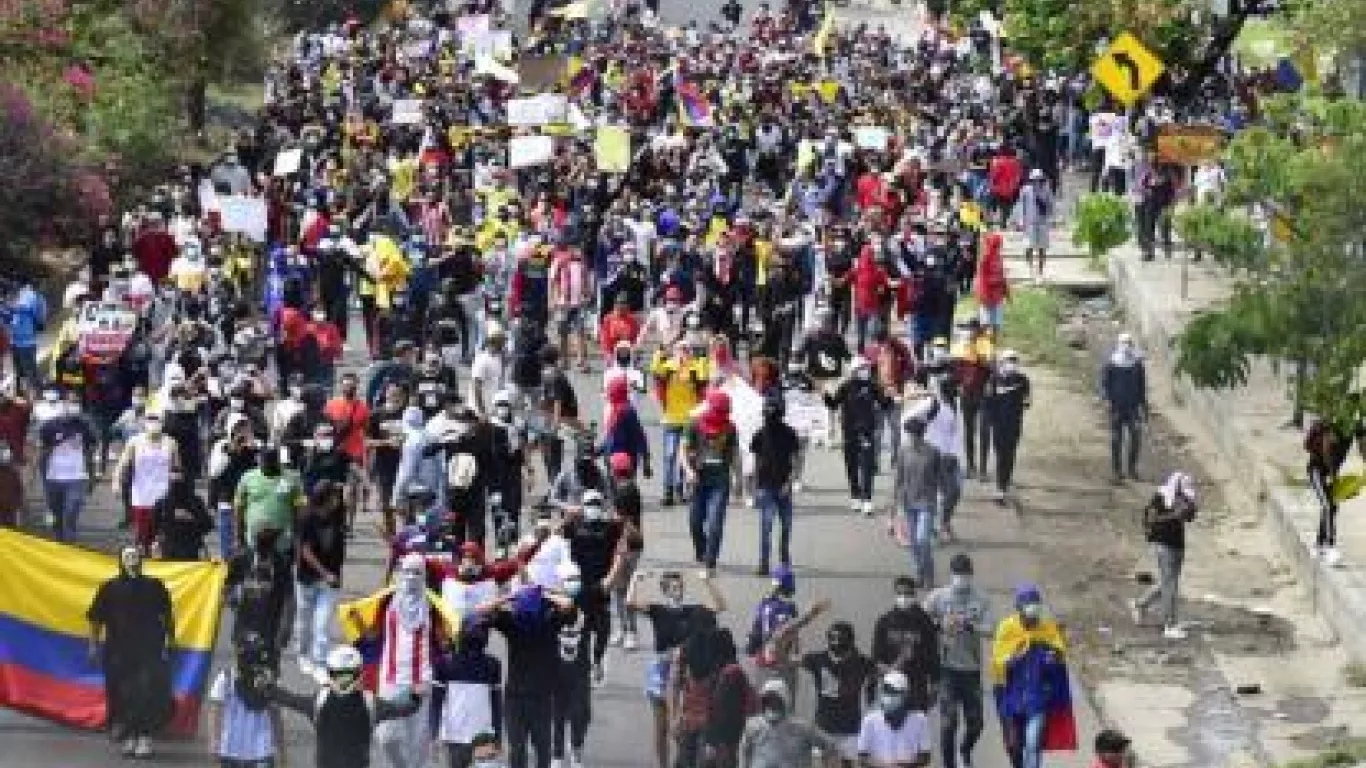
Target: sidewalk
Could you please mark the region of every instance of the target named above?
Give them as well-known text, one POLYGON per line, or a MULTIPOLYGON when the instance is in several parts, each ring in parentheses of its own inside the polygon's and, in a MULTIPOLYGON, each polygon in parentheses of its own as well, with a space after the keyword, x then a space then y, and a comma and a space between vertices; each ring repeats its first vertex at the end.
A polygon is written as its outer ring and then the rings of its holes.
MULTIPOLYGON (((1283 365, 1278 376, 1265 360, 1254 365, 1246 387, 1230 391, 1197 390, 1187 380, 1171 376, 1176 353, 1171 345, 1187 318, 1221 300, 1230 287, 1221 270, 1209 264, 1189 264, 1186 300, 1181 297, 1181 260, 1144 262, 1132 244, 1110 253, 1108 267, 1117 303, 1125 310, 1127 324, 1139 339, 1150 362, 1149 387, 1170 385, 1172 398, 1182 405, 1196 427, 1208 434, 1250 499, 1255 497, 1267 527, 1281 545, 1300 584, 1306 588, 1319 614, 1328 621, 1344 651, 1357 662, 1366 661, 1366 527, 1357 522, 1366 514, 1366 498, 1359 497, 1343 505, 1339 515, 1339 546, 1344 557, 1342 565, 1332 569, 1312 557, 1319 509, 1304 484, 1304 455, 1301 430, 1286 426, 1291 413, 1287 370, 1283 365)), ((1354 450, 1344 471, 1363 471, 1360 458, 1354 450)))

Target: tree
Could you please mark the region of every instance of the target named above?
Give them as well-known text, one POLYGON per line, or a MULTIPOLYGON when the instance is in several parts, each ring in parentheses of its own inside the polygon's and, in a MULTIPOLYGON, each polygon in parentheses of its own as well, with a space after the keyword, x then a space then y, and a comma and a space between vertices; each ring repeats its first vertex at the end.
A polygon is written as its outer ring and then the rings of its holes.
POLYGON ((1253 359, 1259 356, 1297 362, 1305 373, 1298 392, 1305 407, 1335 419, 1355 419, 1358 405, 1343 395, 1358 387, 1358 373, 1366 357, 1366 249, 1366 209, 1359 202, 1366 198, 1366 103, 1290 95, 1268 100, 1266 125, 1244 131, 1230 144, 1226 156, 1230 180, 1226 207, 1196 206, 1178 218, 1178 228, 1189 245, 1208 253, 1231 270, 1234 284, 1230 298, 1217 308, 1195 316, 1178 338, 1178 371, 1203 387, 1230 388, 1244 384, 1253 359))

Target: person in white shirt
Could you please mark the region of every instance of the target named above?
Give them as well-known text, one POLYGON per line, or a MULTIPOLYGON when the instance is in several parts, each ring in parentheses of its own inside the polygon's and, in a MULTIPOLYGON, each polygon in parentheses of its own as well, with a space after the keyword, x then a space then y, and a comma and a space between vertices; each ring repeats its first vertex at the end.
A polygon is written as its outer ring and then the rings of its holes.
POLYGON ((647 314, 638 337, 637 342, 641 349, 648 349, 650 344, 667 350, 680 338, 683 330, 684 311, 682 290, 676 285, 671 285, 666 289, 663 304, 652 308, 647 314))
POLYGON ((39 431, 40 454, 39 461, 47 503, 54 522, 54 532, 57 541, 71 541, 76 534, 78 521, 84 506, 92 471, 93 453, 97 440, 93 426, 82 414, 77 394, 73 391, 67 401, 60 403, 61 413, 45 421, 39 431))
POLYGON ((884 675, 879 686, 879 707, 864 715, 857 741, 857 749, 862 765, 868 768, 923 768, 929 765, 932 746, 928 722, 924 712, 910 710, 909 693, 909 682, 905 674, 899 671, 892 671, 884 675))
POLYGON ((623 377, 627 379, 633 403, 640 394, 647 392, 644 374, 634 366, 634 349, 629 341, 621 340, 615 346, 611 363, 604 369, 601 388, 601 392, 605 397, 608 385, 614 378, 623 377))
POLYGON ((172 472, 179 470, 179 451, 175 440, 163 434, 162 413, 158 410, 151 410, 144 418, 143 431, 128 441, 114 471, 111 483, 116 493, 122 496, 125 485, 129 488, 127 497, 137 545, 143 553, 150 551, 153 540, 153 509, 169 492, 172 472))
POLYGON ((469 390, 469 404, 477 414, 484 418, 489 417, 494 396, 503 388, 507 371, 505 356, 506 333, 501 324, 495 321, 489 321, 484 345, 475 355, 471 367, 469 390))
POLYGON ((170 264, 168 276, 178 290, 185 294, 196 295, 203 291, 208 275, 207 265, 197 240, 182 247, 182 254, 174 259, 170 264))

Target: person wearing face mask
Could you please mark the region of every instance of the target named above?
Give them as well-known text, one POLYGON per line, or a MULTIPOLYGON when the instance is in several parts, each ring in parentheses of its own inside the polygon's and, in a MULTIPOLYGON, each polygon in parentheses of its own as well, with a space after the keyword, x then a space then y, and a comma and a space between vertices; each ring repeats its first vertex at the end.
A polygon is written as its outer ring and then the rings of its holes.
POLYGON ((492 463, 492 444, 490 431, 481 428, 473 411, 456 400, 449 409, 454 417, 444 434, 431 434, 432 443, 428 450, 439 451, 445 471, 445 493, 443 510, 445 514, 452 516, 456 539, 460 541, 471 541, 483 546, 487 529, 487 493, 495 473, 492 463))
POLYGON ((659 600, 649 602, 642 593, 642 587, 652 575, 649 571, 641 570, 636 573, 626 596, 627 607, 633 612, 644 613, 652 624, 655 656, 646 666, 645 693, 654 713, 655 747, 659 768, 669 768, 669 703, 666 697, 668 683, 672 676, 676 652, 688 637, 690 629, 706 618, 715 627, 715 615, 726 611, 726 602, 715 581, 706 577, 702 578, 707 604, 685 602, 685 588, 684 573, 676 571, 663 571, 658 578, 659 600))
POLYGON ((154 534, 161 559, 187 561, 199 560, 206 555, 204 541, 215 524, 203 501, 194 491, 193 486, 181 474, 173 474, 167 496, 157 503, 154 512, 154 534))
MULTIPOLYGON (((582 768, 584 747, 591 718, 591 683, 593 632, 589 631, 587 614, 581 608, 574 622, 563 626, 559 632, 559 662, 556 675, 551 684, 553 719, 551 751, 552 765, 557 767, 582 768), (565 758, 566 750, 570 756, 566 764, 565 758), (567 736, 568 750, 564 749, 567 736)), ((577 576, 571 576, 564 583, 567 594, 578 594, 576 601, 582 605, 583 597, 580 584, 576 584, 577 576)))
POLYGON ((247 471, 258 465, 259 451, 248 417, 239 413, 229 413, 224 437, 217 441, 211 449, 208 467, 208 504, 215 511, 219 542, 218 556, 225 560, 231 557, 236 543, 233 498, 238 482, 247 471))
POLYGON ((300 473, 304 492, 310 495, 318 484, 325 481, 335 485, 340 489, 352 487, 353 473, 359 472, 353 465, 350 456, 338 445, 335 428, 330 422, 322 422, 315 428, 313 440, 301 460, 302 467, 300 473))
MULTIPOLYGON (((530 584, 478 606, 478 615, 504 636, 507 646, 507 664, 508 676, 505 687, 504 720, 508 746, 508 764, 510 768, 551 768, 553 697, 546 695, 546 682, 555 679, 560 663, 560 629, 577 621, 578 612, 573 594, 566 590, 554 590, 530 584), (534 764, 528 756, 533 750, 535 755, 534 764)), ((578 573, 573 563, 562 563, 557 570, 558 580, 572 590, 583 582, 564 578, 578 573)))
POLYGON ((443 652, 438 655, 435 672, 441 713, 437 736, 446 748, 450 768, 486 768, 497 756, 496 746, 501 745, 503 698, 502 686, 503 668, 501 660, 487 651, 488 631, 483 626, 463 631, 457 650, 443 652), (489 746, 496 747, 489 755, 489 746))
POLYGON ((307 511, 298 525, 299 555, 295 574, 296 630, 298 653, 298 666, 305 676, 312 676, 323 667, 327 650, 332 645, 331 628, 341 584, 346 551, 345 514, 341 485, 324 479, 314 486, 307 511))
POLYGON ((849 484, 852 509, 867 516, 873 515, 874 472, 877 449, 877 427, 880 410, 890 407, 891 399, 873 379, 871 361, 858 355, 851 363, 851 375, 825 391, 824 396, 827 407, 840 410, 844 461, 849 484))
POLYGON ((328 653, 322 689, 316 693, 303 694, 295 693, 277 685, 270 690, 270 698, 313 723, 316 735, 315 768, 369 768, 372 743, 377 727, 394 720, 410 717, 422 707, 423 699, 413 688, 406 689, 395 699, 381 698, 364 689, 361 681, 363 660, 359 651, 350 645, 339 645, 328 653))
POLYGON ((905 534, 913 553, 918 581, 927 587, 933 585, 935 576, 933 558, 934 519, 940 491, 946 489, 946 460, 942 450, 926 441, 926 424, 940 408, 935 401, 922 400, 912 405, 912 411, 903 423, 905 443, 902 447, 894 480, 894 502, 888 515, 888 530, 895 535, 898 515, 904 516, 905 534))
POLYGON ((1149 543, 1157 561, 1159 573, 1158 582, 1137 599, 1129 601, 1130 612, 1135 624, 1142 624, 1151 605, 1160 600, 1163 614, 1163 637, 1169 640, 1184 640, 1187 634, 1177 621, 1178 588, 1185 552, 1185 527, 1195 519, 1197 509, 1196 494, 1192 478, 1184 472, 1173 472, 1144 508, 1145 539, 1149 543))
POLYGON ((923 712, 928 709, 931 699, 931 688, 939 681, 941 666, 938 631, 933 621, 916 599, 914 578, 902 576, 893 580, 894 603, 892 608, 877 619, 874 625, 871 657, 877 665, 880 673, 900 672, 909 683, 907 704, 916 711, 923 712))
POLYGON ((54 536, 58 541, 67 542, 75 538, 86 497, 92 492, 93 460, 97 439, 94 428, 82 414, 79 402, 68 401, 61 403, 61 413, 45 421, 39 429, 38 439, 39 449, 38 469, 43 480, 45 495, 50 515, 54 523, 54 536))
POLYGON ((506 382, 507 364, 505 353, 507 336, 501 324, 496 321, 489 321, 483 345, 475 355, 470 371, 469 402, 477 414, 484 418, 490 417, 496 393, 501 392, 506 382))
POLYGON ((639 467, 647 479, 652 477, 651 460, 649 442, 636 408, 630 401, 630 382, 627 376, 619 376, 608 381, 605 394, 605 411, 602 430, 602 439, 597 448, 598 454, 606 458, 621 452, 630 458, 632 469, 639 467))
POLYGON ((683 315, 684 295, 681 287, 671 284, 664 290, 663 301, 648 312, 637 337, 637 343, 643 348, 668 348, 680 338, 683 330, 683 315))
POLYGON ((174 643, 174 617, 170 593, 160 580, 143 574, 143 558, 137 546, 126 546, 119 553, 119 573, 98 588, 86 613, 90 626, 89 659, 103 672, 110 733, 114 740, 121 743, 124 757, 148 758, 152 755, 151 738, 170 721, 174 710, 170 661, 174 643))
POLYGON ((929 725, 924 712, 913 707, 909 695, 910 683, 904 673, 892 671, 884 673, 878 685, 878 708, 864 715, 857 740, 857 750, 863 765, 923 768, 931 763, 931 741, 929 725))
POLYGON ((234 493, 235 529, 239 548, 245 548, 248 541, 256 542, 262 530, 276 531, 274 545, 280 553, 287 554, 293 551, 293 533, 296 516, 308 501, 297 471, 283 467, 279 447, 268 445, 260 450, 259 466, 242 474, 234 493))
POLYGON ((775 518, 779 526, 779 562, 784 566, 791 566, 790 546, 793 506, 792 491, 797 472, 797 457, 801 447, 797 432, 784 421, 784 401, 780 393, 775 393, 765 399, 763 407, 763 423, 753 436, 749 447, 755 458, 754 482, 756 503, 761 513, 760 557, 756 575, 769 575, 772 531, 775 518))
POLYGON ((1014 768, 1042 768, 1044 751, 1074 751, 1077 747, 1076 725, 1071 706, 1071 683, 1066 661, 1068 651, 1066 638, 1058 622, 1046 612, 1040 590, 1032 584, 1022 584, 1015 589, 1015 611, 1001 619, 996 628, 991 651, 991 680, 1006 749, 1014 768))
POLYGON ((835 744, 826 757, 839 759, 848 768, 857 760, 857 739, 863 714, 865 694, 872 689, 878 671, 871 659, 860 652, 856 645, 853 626, 844 620, 831 623, 826 635, 827 646, 824 650, 807 653, 802 659, 801 667, 811 675, 816 697, 815 724, 835 744))
POLYGON ((1019 368, 1018 354, 1012 350, 1003 350, 1000 355, 996 369, 988 379, 984 392, 983 413, 990 427, 993 448, 996 454, 996 466, 997 502, 1004 504, 1011 486, 1016 454, 1022 435, 1024 415, 1031 402, 1030 380, 1019 368))
POLYGON ((820 763, 829 766, 831 757, 839 752, 836 743, 810 723, 795 717, 788 687, 783 681, 774 679, 765 682, 759 693, 760 713, 749 718, 739 743, 738 768, 811 768, 817 764, 813 752, 828 757, 820 763))
POLYGON ((192 384, 187 383, 171 386, 168 399, 164 402, 163 419, 164 431, 169 438, 174 440, 179 449, 180 469, 191 486, 204 474, 204 441, 201 436, 201 422, 198 397, 192 393, 192 384))
POLYGON ((128 441, 114 471, 111 483, 117 494, 126 498, 137 544, 144 552, 149 550, 153 542, 152 512, 156 504, 168 493, 172 474, 180 467, 179 451, 176 441, 164 434, 162 416, 160 412, 150 412, 144 418, 143 431, 128 441))
POLYGON ((656 352, 649 371, 652 379, 654 395, 660 406, 663 450, 663 506, 670 507, 682 496, 683 486, 679 460, 679 452, 691 418, 691 414, 701 400, 706 380, 706 362, 705 355, 695 357, 686 343, 680 340, 673 343, 670 354, 663 349, 656 352))
POLYGON ((287 386, 287 396, 276 403, 271 413, 269 433, 271 441, 283 449, 282 461, 288 466, 299 467, 303 458, 303 445, 312 434, 312 426, 308 406, 305 400, 305 378, 297 373, 290 376, 287 386))
POLYGON ((684 476, 694 490, 689 517, 689 524, 695 559, 709 571, 714 572, 719 559, 729 496, 733 487, 741 483, 740 447, 737 429, 731 418, 729 397, 723 390, 715 389, 707 395, 705 408, 690 428, 684 442, 683 460, 684 476))
POLYGON ((635 367, 635 349, 630 342, 623 340, 617 343, 608 359, 610 363, 604 368, 602 380, 604 396, 607 392, 608 387, 615 378, 624 378, 628 384, 628 389, 634 402, 636 394, 646 392, 644 377, 640 370, 635 367))
POLYGON ((367 506, 368 494, 362 470, 367 466, 367 450, 366 439, 371 412, 369 407, 358 398, 359 380, 355 373, 348 372, 341 376, 338 394, 323 405, 322 415, 336 430, 337 443, 341 451, 348 457, 353 469, 345 494, 347 501, 347 521, 348 531, 354 529, 355 514, 358 510, 367 506))
POLYGON ((620 521, 609 519, 606 502, 602 493, 596 490, 585 490, 578 513, 567 518, 561 533, 569 543, 570 558, 578 568, 583 587, 576 599, 584 618, 583 634, 591 641, 592 676, 594 684, 601 684, 604 678, 603 661, 610 636, 611 622, 610 614, 609 573, 621 568, 620 561, 624 555, 622 544, 623 528, 620 521))
POLYGON ((796 691, 800 655, 800 632, 816 618, 828 610, 831 604, 829 600, 820 600, 805 609, 799 609, 796 600, 796 579, 790 568, 782 565, 773 572, 771 590, 756 606, 750 626, 745 648, 746 654, 753 658, 761 678, 777 678, 783 680, 789 691, 796 691))
POLYGON ((957 553, 949 563, 950 584, 933 590, 925 599, 925 609, 939 629, 941 662, 940 697, 942 765, 946 768, 969 767, 972 763, 971 755, 983 729, 982 673, 983 665, 983 641, 991 631, 988 597, 973 584, 973 562, 966 553, 957 553), (956 740, 960 716, 965 728, 961 744, 956 740))
POLYGON ((1137 480, 1137 464, 1142 442, 1142 425, 1149 415, 1146 384, 1146 372, 1142 357, 1129 333, 1120 333, 1115 348, 1102 366, 1100 377, 1102 399, 1109 405, 1112 469, 1115 483, 1123 483, 1126 468, 1130 479, 1137 480), (1128 451, 1124 451, 1126 440, 1128 451), (1127 464, 1121 462, 1127 458, 1127 464))
POLYGON ((431 419, 440 411, 448 395, 459 397, 458 383, 453 369, 443 364, 438 352, 428 350, 424 355, 415 380, 416 405, 422 409, 425 418, 431 419))

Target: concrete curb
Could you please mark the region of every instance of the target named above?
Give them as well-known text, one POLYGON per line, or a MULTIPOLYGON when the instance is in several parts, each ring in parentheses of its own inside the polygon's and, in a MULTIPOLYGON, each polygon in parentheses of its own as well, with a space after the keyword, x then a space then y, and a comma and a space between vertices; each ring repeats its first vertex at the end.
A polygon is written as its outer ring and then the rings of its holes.
POLYGON ((1293 564, 1296 576, 1308 587, 1316 608, 1337 634, 1347 655, 1357 662, 1366 661, 1366 573, 1354 562, 1343 568, 1330 568, 1311 556, 1317 524, 1317 507, 1308 492, 1286 486, 1278 469, 1265 464, 1250 446, 1252 439, 1235 420, 1235 401, 1218 391, 1195 388, 1188 380, 1173 375, 1175 359, 1173 343, 1181 328, 1180 319, 1160 312, 1161 302, 1151 298, 1152 287, 1138 278, 1137 252, 1127 253, 1123 248, 1109 254, 1108 269, 1116 300, 1126 314, 1127 323, 1143 342, 1146 354, 1167 375, 1175 401, 1183 405, 1195 425, 1207 433, 1231 466, 1238 468, 1245 490, 1256 499, 1280 545, 1293 564))

